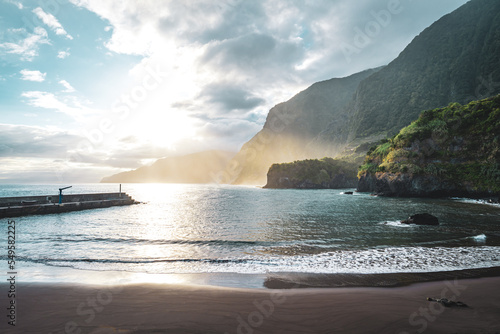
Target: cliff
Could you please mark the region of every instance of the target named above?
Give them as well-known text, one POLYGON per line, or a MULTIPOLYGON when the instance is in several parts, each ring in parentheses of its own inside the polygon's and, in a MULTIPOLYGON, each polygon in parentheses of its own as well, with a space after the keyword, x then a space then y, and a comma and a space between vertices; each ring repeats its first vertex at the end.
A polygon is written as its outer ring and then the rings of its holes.
POLYGON ((264 188, 274 188, 321 189, 334 189, 353 188, 357 186, 356 165, 345 161, 335 160, 331 158, 324 158, 320 160, 316 159, 297 161, 291 163, 273 164, 270 168, 267 177, 267 183, 264 188))
POLYGON ((359 171, 358 191, 368 191, 387 196, 418 196, 433 197, 444 196, 495 197, 500 195, 500 94, 494 97, 472 102, 464 106, 454 103, 444 108, 424 111, 417 120, 401 130, 396 136, 371 149, 359 171))
POLYGON ((453 12, 443 17, 426 29, 407 46, 396 59, 384 68, 358 74, 351 77, 315 84, 289 101, 272 108, 263 130, 245 144, 220 178, 222 182, 264 184, 266 171, 272 163, 293 161, 298 159, 317 158, 325 156, 340 157, 348 155, 360 145, 394 135, 418 116, 422 110, 444 107, 453 102, 465 103, 500 94, 500 0, 472 0, 453 12))
POLYGON ((102 179, 100 183, 214 183, 217 181, 214 177, 219 171, 223 170, 234 154, 233 152, 219 151, 212 150, 183 156, 164 158, 158 160, 150 166, 146 166, 130 171, 119 173, 102 179))
POLYGON ((353 101, 349 103, 345 111, 349 116, 346 125, 344 120, 334 120, 316 140, 320 143, 336 146, 344 145, 381 135, 392 136, 418 116, 422 110, 444 107, 453 102, 464 103, 500 94, 500 15, 500 0, 472 0, 451 13, 443 17, 426 29, 411 42, 394 61, 381 70, 361 82, 355 94, 353 101))
MULTIPOLYGON (((320 132, 324 130, 326 125, 334 119, 345 119, 344 108, 351 99, 361 81, 381 68, 364 71, 344 78, 336 78, 316 83, 296 95, 288 101, 277 105, 270 110, 263 129, 245 144, 227 167, 225 172, 220 174, 219 178, 221 183, 245 184, 266 184, 266 174, 272 163, 290 162, 298 159, 319 158, 326 156, 324 147, 320 145, 308 145, 320 132)), ((340 148, 336 153, 342 152, 340 148)))

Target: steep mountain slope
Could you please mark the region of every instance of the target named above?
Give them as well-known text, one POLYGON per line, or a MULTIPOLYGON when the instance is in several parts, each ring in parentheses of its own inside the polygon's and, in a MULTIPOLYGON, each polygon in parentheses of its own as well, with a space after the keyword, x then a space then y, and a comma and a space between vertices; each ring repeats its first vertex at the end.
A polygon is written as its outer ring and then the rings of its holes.
POLYGON ((500 95, 491 98, 472 102, 465 106, 455 103, 445 108, 426 111, 421 114, 418 120, 401 130, 397 136, 370 150, 364 165, 360 167, 358 191, 370 191, 389 196, 461 196, 480 197, 500 195, 500 95))
POLYGON ((343 78, 336 78, 314 84, 288 101, 277 105, 270 110, 263 129, 245 144, 229 165, 226 172, 220 175, 220 182, 240 184, 265 184, 267 171, 272 163, 288 162, 300 159, 319 157, 325 156, 323 148, 319 146, 307 145, 310 141, 318 135, 332 119, 343 119, 347 121, 343 113, 344 108, 348 102, 352 100, 352 96, 361 81, 380 69, 372 69, 343 78))
POLYGON ((422 110, 445 106, 452 102, 464 103, 500 93, 500 0, 473 0, 437 21, 415 38, 397 58, 383 69, 361 82, 353 100, 349 105, 346 111, 349 116, 348 127, 343 126, 345 120, 335 121, 317 138, 316 142, 336 147, 354 142, 358 143, 365 138, 376 136, 392 136, 418 116, 422 110))
POLYGON ((345 79, 338 79, 316 84, 286 103, 278 105, 271 110, 263 130, 248 142, 244 146, 220 177, 221 182, 264 184, 266 171, 272 163, 287 162, 300 159, 350 155, 357 146, 393 135, 416 118, 422 110, 443 107, 452 102, 464 103, 500 93, 500 0, 472 0, 455 11, 443 17, 417 36, 393 62, 379 71, 364 72, 345 79), (322 131, 314 138, 310 138, 317 130, 322 131), (325 86, 325 91, 316 89, 325 86))
POLYGON ((214 177, 219 171, 223 170, 235 153, 231 152, 219 151, 208 151, 182 156, 160 159, 150 166, 142 167, 134 170, 113 175, 102 179, 101 183, 146 183, 150 182, 161 183, 216 183, 214 177))

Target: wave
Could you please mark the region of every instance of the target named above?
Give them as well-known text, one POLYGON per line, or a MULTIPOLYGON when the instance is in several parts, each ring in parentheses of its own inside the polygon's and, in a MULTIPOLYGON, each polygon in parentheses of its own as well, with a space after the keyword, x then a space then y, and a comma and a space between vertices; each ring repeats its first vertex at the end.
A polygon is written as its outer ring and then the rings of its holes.
POLYGON ((461 238, 457 238, 442 240, 427 241, 415 243, 413 245, 432 247, 435 245, 445 245, 452 246, 458 244, 464 244, 464 241, 473 241, 478 244, 483 244, 487 241, 487 237, 484 233, 479 235, 462 237, 461 238))
POLYGON ((247 259, 212 259, 208 258, 204 259, 185 259, 187 258, 180 259, 163 259, 165 258, 157 259, 112 259, 90 258, 71 259, 65 258, 37 258, 17 257, 18 261, 22 261, 36 263, 42 263, 46 264, 63 262, 68 263, 100 263, 107 264, 105 263, 118 264, 140 264, 163 263, 177 263, 175 262, 184 263, 196 262, 211 263, 243 263, 249 260, 247 259))
POLYGON ((486 241, 487 237, 485 234, 481 234, 479 235, 475 235, 477 236, 468 237, 470 238, 477 242, 482 242, 484 243, 486 241))
POLYGON ((86 236, 80 238, 73 238, 53 237, 39 238, 38 240, 62 242, 75 243, 83 243, 87 242, 96 243, 112 243, 135 244, 160 245, 217 245, 242 246, 270 246, 276 244, 275 242, 263 241, 226 240, 174 240, 152 239, 124 238, 106 238, 96 237, 94 238, 86 236))
POLYGON ((479 199, 473 199, 467 198, 453 197, 452 200, 455 200, 464 203, 475 204, 488 205, 496 207, 500 207, 500 203, 495 203, 487 201, 489 200, 479 199))
POLYGON ((331 273, 386 273, 409 272, 432 272, 500 266, 500 246, 440 247, 400 247, 376 248, 361 250, 343 250, 307 255, 275 256, 264 254, 235 257, 194 259, 188 258, 177 259, 159 258, 122 259, 82 258, 78 259, 58 258, 17 258, 21 262, 60 267, 70 267, 75 269, 97 271, 128 271, 144 273, 165 274, 208 273, 248 273, 259 274, 272 272, 331 273))
POLYGON ((381 225, 385 225, 395 227, 404 227, 406 228, 410 227, 414 227, 418 225, 404 224, 400 222, 402 221, 383 221, 385 222, 380 222, 377 224, 381 225))

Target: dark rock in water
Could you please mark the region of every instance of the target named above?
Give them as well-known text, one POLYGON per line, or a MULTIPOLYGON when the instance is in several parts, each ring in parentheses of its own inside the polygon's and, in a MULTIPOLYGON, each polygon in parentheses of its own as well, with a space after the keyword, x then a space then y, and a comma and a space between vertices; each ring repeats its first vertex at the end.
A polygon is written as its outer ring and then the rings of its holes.
POLYGON ((342 193, 345 195, 353 195, 353 192, 349 191, 347 192, 342 193))
POLYGON ((428 297, 427 300, 433 302, 437 302, 441 304, 446 307, 468 307, 468 305, 460 301, 455 301, 449 300, 446 298, 434 298, 428 297))
POLYGON ((439 225, 439 223, 438 218, 430 214, 426 213, 421 213, 423 214, 416 214, 409 217, 409 218, 400 222, 403 224, 407 224, 426 225, 439 225))

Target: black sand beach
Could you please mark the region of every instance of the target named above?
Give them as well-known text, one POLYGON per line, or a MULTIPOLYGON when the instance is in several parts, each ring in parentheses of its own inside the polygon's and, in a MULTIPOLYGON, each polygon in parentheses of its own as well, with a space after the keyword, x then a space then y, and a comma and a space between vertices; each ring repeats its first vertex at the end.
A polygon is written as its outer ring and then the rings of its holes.
MULTIPOLYGON (((496 333, 500 332, 500 277, 456 279, 451 276, 446 279, 397 287, 372 287, 281 289, 244 289, 189 285, 141 284, 115 286, 58 284, 18 284, 16 298, 16 327, 7 324, 8 318, 4 316, 0 326, 2 333, 91 333, 95 334, 120 333, 496 333), (438 303, 427 301, 427 297, 445 298, 466 303, 470 307, 445 307, 438 303)), ((3 283, 0 287, 2 294, 7 292, 8 286, 3 283)), ((2 308, 7 316, 7 305, 3 302, 2 308)))

